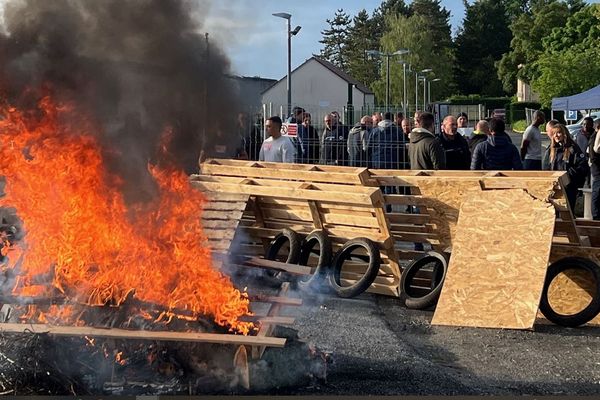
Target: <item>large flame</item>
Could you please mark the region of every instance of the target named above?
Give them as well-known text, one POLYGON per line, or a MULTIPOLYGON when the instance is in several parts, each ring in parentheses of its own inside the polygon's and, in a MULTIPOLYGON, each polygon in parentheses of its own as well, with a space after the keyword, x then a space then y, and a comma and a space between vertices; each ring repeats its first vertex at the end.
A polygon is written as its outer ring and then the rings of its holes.
POLYGON ((58 291, 75 302, 91 305, 119 305, 133 292, 136 299, 164 306, 166 310, 186 310, 194 315, 210 315, 219 324, 246 335, 253 325, 238 318, 249 313, 249 297, 235 289, 228 278, 212 268, 210 249, 206 246, 200 219, 203 202, 203 195, 189 186, 187 175, 172 169, 148 168, 159 186, 160 195, 153 201, 137 207, 127 207, 119 189, 122 182, 105 168, 98 141, 90 133, 93 127, 80 117, 74 123, 76 113, 68 107, 56 105, 46 96, 34 112, 0 106, 0 174, 6 178, 5 196, 0 199, 0 206, 13 206, 22 220, 26 237, 16 245, 23 256, 13 294, 23 296, 51 296, 58 291), (51 285, 39 285, 39 275, 50 277, 51 285))

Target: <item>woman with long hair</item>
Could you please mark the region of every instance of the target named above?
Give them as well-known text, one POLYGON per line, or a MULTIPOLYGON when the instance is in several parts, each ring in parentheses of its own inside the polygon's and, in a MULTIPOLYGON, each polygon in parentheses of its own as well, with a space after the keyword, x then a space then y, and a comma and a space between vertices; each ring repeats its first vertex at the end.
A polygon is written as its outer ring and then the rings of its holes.
POLYGON ((578 145, 572 139, 566 127, 562 124, 557 124, 550 129, 552 141, 549 151, 549 162, 548 169, 555 171, 566 171, 570 182, 566 185, 565 190, 570 207, 573 212, 574 210, 578 189, 584 186, 586 178, 589 173, 589 167, 585 155, 578 145))

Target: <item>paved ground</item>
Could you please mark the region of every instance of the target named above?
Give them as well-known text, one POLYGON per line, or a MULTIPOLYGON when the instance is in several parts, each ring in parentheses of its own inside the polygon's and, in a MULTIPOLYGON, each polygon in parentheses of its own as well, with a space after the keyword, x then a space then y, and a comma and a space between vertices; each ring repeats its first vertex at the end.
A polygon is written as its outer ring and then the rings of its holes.
POLYGON ((409 310, 400 305, 398 299, 365 294, 353 299, 344 299, 326 295, 304 294, 305 306, 288 311, 298 319, 295 326, 301 337, 332 353, 334 362, 329 367, 327 383, 309 387, 274 390, 279 394, 328 394, 351 395, 491 394, 500 395, 527 394, 533 395, 550 394, 596 394, 600 392, 600 328, 587 327, 572 329, 549 325, 538 325, 534 332, 526 331, 429 326, 433 312, 409 310))

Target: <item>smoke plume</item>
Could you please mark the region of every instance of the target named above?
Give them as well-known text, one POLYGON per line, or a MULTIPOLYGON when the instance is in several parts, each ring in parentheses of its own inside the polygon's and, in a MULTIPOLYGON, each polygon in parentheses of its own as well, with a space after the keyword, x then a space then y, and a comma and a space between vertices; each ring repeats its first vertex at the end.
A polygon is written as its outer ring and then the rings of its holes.
POLYGON ((225 75, 229 69, 229 61, 214 43, 210 43, 202 30, 203 22, 196 17, 207 14, 209 1, 163 0, 9 0, 4 9, 5 33, 0 30, 0 100, 4 95, 12 105, 30 107, 47 93, 59 101, 73 102, 99 126, 98 134, 113 172, 119 173, 129 185, 125 193, 130 201, 145 198, 153 191, 146 169, 147 163, 152 160, 166 126, 174 128, 169 150, 179 165, 189 173, 198 171, 197 162, 201 148, 210 148, 211 141, 235 143, 235 136, 214 139, 215 125, 223 132, 235 132, 226 111, 236 109, 233 90, 225 75))

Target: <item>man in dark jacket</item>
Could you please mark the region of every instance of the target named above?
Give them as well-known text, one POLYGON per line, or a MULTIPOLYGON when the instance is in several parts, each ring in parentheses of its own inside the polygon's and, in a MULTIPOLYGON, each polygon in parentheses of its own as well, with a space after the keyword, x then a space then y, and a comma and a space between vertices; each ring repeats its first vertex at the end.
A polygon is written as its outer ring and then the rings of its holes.
POLYGON ((329 113, 324 118, 325 128, 320 138, 320 164, 331 165, 347 165, 347 146, 348 130, 346 126, 340 125, 338 119, 334 113, 329 113))
POLYGON ((442 128, 442 132, 440 136, 440 142, 445 151, 446 159, 446 169, 453 170, 468 170, 470 166, 471 156, 467 140, 462 135, 457 132, 457 121, 455 117, 451 115, 444 117, 442 128))
POLYGON ((493 118, 490 123, 490 129, 491 133, 488 137, 486 141, 479 143, 475 148, 470 168, 472 170, 519 170, 523 169, 519 151, 512 143, 509 136, 505 132, 505 124, 503 120, 498 118, 493 118))
POLYGON ((416 127, 410 132, 410 142, 409 151, 410 165, 412 170, 432 170, 445 169, 446 165, 445 153, 438 138, 433 133, 435 130, 435 122, 433 114, 425 112, 416 115, 415 122, 416 127))
POLYGON ((406 145, 401 127, 395 125, 392 121, 392 113, 385 112, 382 120, 371 132, 368 142, 368 150, 370 161, 370 167, 377 169, 400 169, 405 157, 404 157, 406 145))

